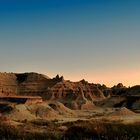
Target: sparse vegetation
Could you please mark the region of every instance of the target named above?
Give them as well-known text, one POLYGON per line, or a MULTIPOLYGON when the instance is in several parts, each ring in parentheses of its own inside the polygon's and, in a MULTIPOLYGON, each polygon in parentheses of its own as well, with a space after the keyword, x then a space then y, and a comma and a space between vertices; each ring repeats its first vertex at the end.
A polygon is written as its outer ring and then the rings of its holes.
POLYGON ((45 122, 40 123, 35 121, 36 122, 27 122, 27 124, 22 124, 25 125, 29 125, 31 129, 29 130, 24 129, 24 127, 22 126, 15 127, 5 123, 0 123, 0 138, 3 140, 49 140, 47 139, 54 140, 78 140, 76 139, 85 140, 140 140, 140 123, 128 124, 123 124, 119 122, 109 122, 104 120, 96 121, 82 121, 78 120, 80 121, 64 123, 63 126, 65 126, 69 129, 63 131, 58 129, 63 124, 58 124, 52 121, 52 122, 47 121, 45 122), (36 127, 33 125, 37 125, 40 129, 41 127, 43 131, 36 131, 31 128, 36 127))
POLYGON ((128 124, 123 124, 119 122, 114 123, 110 122, 96 121, 91 122, 87 121, 81 122, 80 121, 70 126, 68 130, 65 132, 64 137, 69 140, 73 138, 75 140, 80 138, 82 139, 89 140, 93 139, 91 140, 129 140, 133 139, 138 140, 140 139, 140 123, 128 124))

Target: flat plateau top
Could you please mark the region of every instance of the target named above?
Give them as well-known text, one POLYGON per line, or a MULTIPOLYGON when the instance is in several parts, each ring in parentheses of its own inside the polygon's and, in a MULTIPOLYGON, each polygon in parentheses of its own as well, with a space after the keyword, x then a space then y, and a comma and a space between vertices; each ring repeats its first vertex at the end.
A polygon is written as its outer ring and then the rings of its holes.
POLYGON ((42 99, 42 97, 38 96, 0 96, 0 99, 7 98, 18 98, 31 99, 42 99))

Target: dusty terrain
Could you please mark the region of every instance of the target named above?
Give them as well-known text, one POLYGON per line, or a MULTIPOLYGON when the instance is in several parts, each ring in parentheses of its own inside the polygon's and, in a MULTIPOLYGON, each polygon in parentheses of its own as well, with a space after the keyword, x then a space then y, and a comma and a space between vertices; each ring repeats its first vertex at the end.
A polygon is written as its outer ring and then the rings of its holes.
MULTIPOLYGON (((86 127, 91 131, 89 137, 91 134, 93 140, 93 130, 96 130, 106 132, 103 136, 108 135, 106 129, 107 125, 120 124, 116 127, 135 124, 140 124, 140 86, 136 86, 128 88, 124 86, 120 83, 112 88, 107 87, 104 85, 89 83, 84 80, 77 82, 73 82, 66 80, 58 75, 52 79, 47 76, 41 74, 33 73, 25 73, 21 74, 9 73, 0 73, 0 112, 1 128, 1 137, 4 139, 21 139, 26 138, 30 133, 34 140, 42 137, 42 139, 60 139, 64 138, 71 139, 70 137, 76 138, 70 128, 78 125, 78 130, 80 129, 81 133, 85 132, 85 139, 87 139, 85 130, 82 129, 86 127), (18 132, 17 137, 13 135, 11 128, 18 132), (8 133, 8 137, 4 136, 6 131, 8 133), (98 128, 100 124, 102 127, 98 128), (91 126, 96 128, 91 128, 91 126), (24 132, 22 136, 22 132, 24 132)), ((138 130, 139 129, 139 125, 136 126, 138 130)), ((80 134, 77 135, 80 137, 80 134)))

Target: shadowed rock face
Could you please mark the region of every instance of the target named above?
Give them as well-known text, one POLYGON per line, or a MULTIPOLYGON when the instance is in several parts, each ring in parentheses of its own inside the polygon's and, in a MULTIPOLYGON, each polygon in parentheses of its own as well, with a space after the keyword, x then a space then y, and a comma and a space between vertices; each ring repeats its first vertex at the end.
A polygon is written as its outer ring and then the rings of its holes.
POLYGON ((17 78, 18 85, 17 88, 18 92, 17 90, 17 94, 22 95, 34 95, 32 96, 40 95, 45 91, 47 90, 47 85, 50 78, 46 76, 40 74, 34 73, 26 73, 24 74, 16 74, 17 78))
POLYGON ((134 86, 130 88, 128 88, 127 93, 129 95, 139 95, 140 97, 140 85, 135 85, 137 86, 134 86))

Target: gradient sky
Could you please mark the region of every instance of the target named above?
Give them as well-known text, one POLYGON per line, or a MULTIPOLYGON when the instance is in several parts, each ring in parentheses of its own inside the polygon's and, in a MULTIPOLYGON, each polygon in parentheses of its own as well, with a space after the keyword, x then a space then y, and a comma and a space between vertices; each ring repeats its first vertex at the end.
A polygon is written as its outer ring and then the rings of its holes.
POLYGON ((36 72, 43 73, 53 78, 57 74, 64 75, 65 79, 69 79, 73 81, 77 81, 84 78, 90 82, 105 84, 111 86, 120 82, 124 83, 124 85, 131 86, 136 84, 140 84, 140 0, 0 0, 0 71, 13 72, 36 72))

